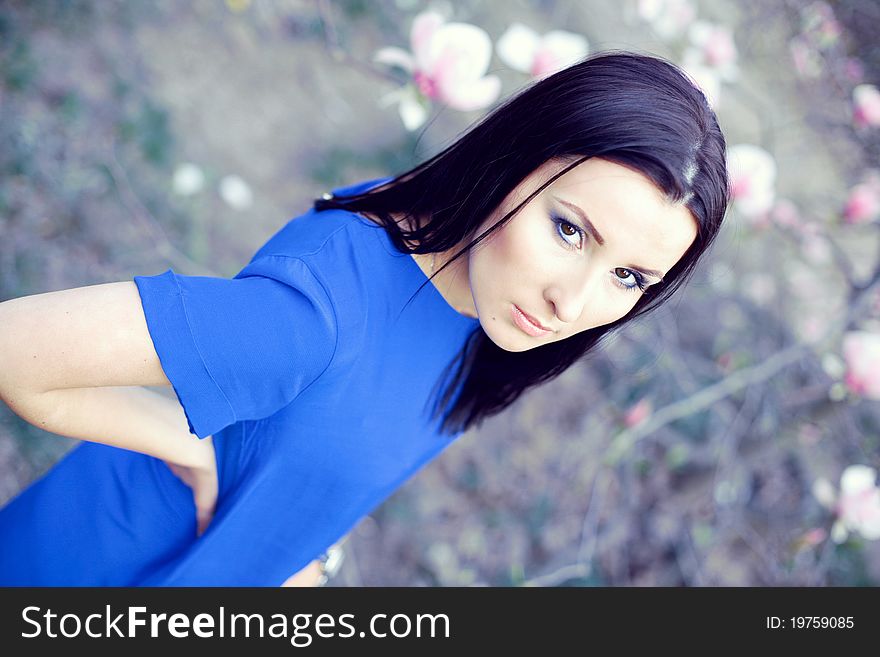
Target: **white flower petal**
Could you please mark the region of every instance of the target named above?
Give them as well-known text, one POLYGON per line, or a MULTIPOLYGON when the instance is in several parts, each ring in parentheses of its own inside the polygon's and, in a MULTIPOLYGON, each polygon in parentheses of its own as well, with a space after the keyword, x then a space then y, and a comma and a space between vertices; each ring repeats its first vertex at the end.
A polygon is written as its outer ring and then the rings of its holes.
POLYGON ((529 73, 540 41, 539 35, 531 28, 521 23, 515 22, 509 26, 496 43, 496 51, 499 57, 507 66, 524 73, 529 73))
POLYGON ((407 95, 404 87, 399 87, 401 88, 394 89, 381 96, 377 101, 379 107, 385 108, 402 101, 407 95))
POLYGON ((772 155, 764 149, 753 144, 741 143, 733 146, 729 149, 729 156, 732 165, 740 171, 750 173, 756 178, 766 180, 768 184, 775 182, 776 170, 776 164, 772 155))
POLYGON ((859 533, 867 540, 876 540, 880 539, 880 506, 875 505, 869 517, 863 518, 858 528, 859 533))
MULTIPOLYGON (((846 381, 848 386, 853 389, 859 394, 871 399, 880 399, 880 333, 862 330, 855 330, 846 332, 842 340, 842 353, 847 365, 846 381)), ((866 474, 859 475, 857 470, 851 481, 858 483, 858 477, 866 474)))
POLYGON ((560 69, 565 68, 575 63, 587 55, 589 51, 589 42, 583 35, 561 30, 554 30, 544 35, 541 45, 541 49, 547 49, 553 52, 560 63, 560 69))
POLYGON ((775 191, 771 188, 759 188, 753 190, 749 195, 740 197, 734 200, 734 207, 745 217, 754 220, 758 219, 770 211, 774 205, 775 199, 775 191))
POLYGON ((859 84, 854 88, 852 96, 854 108, 853 109, 858 123, 870 126, 880 126, 880 92, 875 85, 868 84, 859 84))
POLYGON ((755 145, 742 143, 728 148, 728 163, 733 190, 735 207, 746 217, 758 217, 771 209, 775 199, 775 184, 777 169, 774 158, 765 150, 755 145))
POLYGON ((184 196, 195 194, 203 188, 205 178, 201 169, 196 165, 192 163, 184 163, 177 167, 174 173, 172 187, 174 193, 184 196))
POLYGON ((428 10, 416 16, 411 27, 410 38, 410 45, 415 58, 416 67, 423 71, 429 69, 430 63, 431 44, 437 31, 447 20, 443 14, 435 10, 428 10))
POLYGON ((812 488, 812 492, 814 496, 821 505, 828 509, 833 509, 836 499, 836 492, 830 481, 823 477, 819 477, 814 483, 812 488))
POLYGON ((469 80, 455 81, 451 84, 444 81, 441 87, 441 99, 452 108, 461 111, 472 111, 486 108, 498 98, 501 90, 501 79, 494 75, 490 75, 476 80, 469 80))
POLYGON ((224 201, 233 208, 238 210, 242 210, 251 206, 253 202, 253 195, 251 189, 243 179, 236 175, 229 175, 220 180, 219 187, 220 194, 224 201))
POLYGON ((860 84, 855 86, 852 93, 853 101, 858 104, 859 103, 874 102, 875 100, 880 94, 876 86, 869 84, 860 84))
POLYGON ((406 97, 400 102, 399 109, 399 114, 403 123, 405 128, 409 131, 415 130, 425 123, 428 115, 428 112, 426 107, 414 97, 406 97))
POLYGON ((851 465, 845 469, 841 476, 841 480, 840 485, 842 494, 850 495, 857 494, 874 487, 877 473, 873 468, 863 465, 851 465))
POLYGON ((842 379, 846 370, 846 365, 842 358, 834 353, 828 352, 823 355, 821 359, 821 364, 822 368, 828 376, 834 379, 842 379))
POLYGON ((414 71, 415 62, 414 58, 409 52, 397 47, 386 47, 377 51, 372 58, 374 62, 387 65, 400 67, 410 73, 414 71))
POLYGON ((637 13, 641 19, 648 21, 652 21, 658 18, 663 10, 664 0, 637 0, 637 13))
POLYGON ((488 69, 491 57, 492 43, 486 31, 474 25, 463 23, 449 23, 439 27, 432 37, 425 70, 436 79, 442 78, 446 80, 473 80, 482 77, 488 69))

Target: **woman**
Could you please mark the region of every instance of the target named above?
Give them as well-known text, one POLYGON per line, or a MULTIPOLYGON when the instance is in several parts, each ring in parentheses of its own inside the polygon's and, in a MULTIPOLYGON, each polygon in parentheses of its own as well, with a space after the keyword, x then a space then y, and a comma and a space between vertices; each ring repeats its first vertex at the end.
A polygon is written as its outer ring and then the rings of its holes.
POLYGON ((562 373, 614 329, 661 304, 687 279, 717 234, 729 201, 724 138, 703 94, 675 66, 660 58, 621 51, 597 54, 521 90, 441 153, 400 176, 363 182, 322 196, 310 211, 285 224, 232 280, 165 273, 127 281, 26 297, 0 304, 0 354, 9 365, 0 376, 1 397, 16 413, 39 427, 85 441, 0 511, 0 585, 269 585, 309 583, 320 570, 317 558, 464 431, 505 408, 525 390, 562 373), (138 386, 171 385, 179 402, 172 404, 138 386))

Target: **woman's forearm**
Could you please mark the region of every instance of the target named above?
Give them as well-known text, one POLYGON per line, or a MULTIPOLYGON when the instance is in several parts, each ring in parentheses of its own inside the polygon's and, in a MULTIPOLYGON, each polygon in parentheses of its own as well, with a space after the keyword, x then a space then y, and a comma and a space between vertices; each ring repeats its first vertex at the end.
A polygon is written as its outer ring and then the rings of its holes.
POLYGON ((101 387, 59 389, 16 397, 15 403, 5 398, 11 409, 23 419, 41 429, 67 437, 111 445, 143 453, 184 466, 203 466, 209 453, 199 438, 189 432, 186 416, 179 403, 160 394, 139 386, 101 387))

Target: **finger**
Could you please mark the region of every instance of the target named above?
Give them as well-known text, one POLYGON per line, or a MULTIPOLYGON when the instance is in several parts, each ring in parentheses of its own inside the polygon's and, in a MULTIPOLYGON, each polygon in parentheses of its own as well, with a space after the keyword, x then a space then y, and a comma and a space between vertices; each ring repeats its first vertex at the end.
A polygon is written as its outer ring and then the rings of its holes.
POLYGON ((211 509, 203 510, 197 509, 197 536, 201 536, 205 532, 213 517, 213 510, 211 509))
POLYGON ((207 528, 213 517, 215 511, 216 501, 216 496, 211 495, 206 502, 197 498, 195 500, 197 523, 197 536, 201 536, 207 528))

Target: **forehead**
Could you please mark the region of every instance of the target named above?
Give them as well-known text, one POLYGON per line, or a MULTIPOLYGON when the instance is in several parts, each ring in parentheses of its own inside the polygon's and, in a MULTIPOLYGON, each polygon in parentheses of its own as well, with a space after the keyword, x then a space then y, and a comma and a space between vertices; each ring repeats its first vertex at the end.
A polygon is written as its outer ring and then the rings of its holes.
MULTIPOLYGON (((669 204, 660 189, 642 173, 610 161, 597 158, 591 158, 562 175, 545 188, 543 193, 580 206, 590 220, 602 234, 610 246, 623 245, 622 240, 631 246, 646 248, 640 250, 658 250, 668 252, 677 259, 687 250, 697 233, 697 225, 691 213, 683 204, 669 204)), ((535 172, 539 186, 564 166, 557 165, 535 172)))

